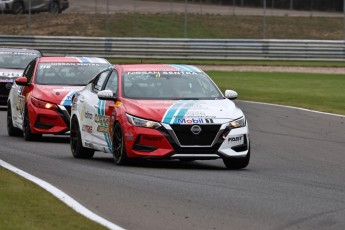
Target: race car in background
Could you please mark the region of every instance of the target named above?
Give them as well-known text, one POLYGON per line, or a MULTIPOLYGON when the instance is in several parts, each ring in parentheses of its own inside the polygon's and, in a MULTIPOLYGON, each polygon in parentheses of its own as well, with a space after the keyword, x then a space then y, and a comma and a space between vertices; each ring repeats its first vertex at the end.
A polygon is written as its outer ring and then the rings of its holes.
POLYGON ((29 63, 23 74, 23 77, 17 78, 10 91, 8 102, 7 119, 7 128, 9 136, 17 136, 23 134, 25 140, 34 140, 39 138, 44 134, 63 134, 69 131, 71 98, 75 92, 82 89, 99 72, 111 66, 109 62, 103 58, 81 57, 39 57, 29 63))
POLYGON ((227 89, 224 96, 206 73, 196 67, 187 65, 143 64, 133 64, 131 65, 116 65, 112 68, 99 73, 86 87, 74 95, 72 101, 70 137, 70 144, 72 153, 75 158, 92 158, 96 150, 111 153, 116 164, 120 165, 125 164, 131 159, 149 158, 157 159, 204 160, 221 158, 227 168, 234 169, 244 168, 248 165, 250 158, 250 145, 247 122, 243 113, 232 100, 237 98, 237 92, 227 89))
POLYGON ((37 50, 22 49, 8 48, 0 48, 0 106, 6 106, 9 92, 15 79, 22 76, 23 72, 26 67, 31 61, 37 57, 41 57, 42 53, 37 50))

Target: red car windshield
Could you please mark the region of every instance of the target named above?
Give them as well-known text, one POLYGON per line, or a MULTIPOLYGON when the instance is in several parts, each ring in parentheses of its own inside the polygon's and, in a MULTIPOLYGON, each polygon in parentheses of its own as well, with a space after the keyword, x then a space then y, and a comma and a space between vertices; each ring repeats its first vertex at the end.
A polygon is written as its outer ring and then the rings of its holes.
POLYGON ((38 84, 47 85, 85 85, 98 73, 109 66, 108 64, 98 63, 40 63, 37 70, 36 74, 36 78, 35 82, 38 84))
POLYGON ((172 72, 170 71, 160 71, 158 72, 126 72, 123 76, 123 87, 124 97, 128 98, 147 99, 172 99, 176 100, 183 99, 190 99, 194 100, 203 99, 219 99, 223 98, 222 94, 209 77, 204 73, 181 71, 172 72))

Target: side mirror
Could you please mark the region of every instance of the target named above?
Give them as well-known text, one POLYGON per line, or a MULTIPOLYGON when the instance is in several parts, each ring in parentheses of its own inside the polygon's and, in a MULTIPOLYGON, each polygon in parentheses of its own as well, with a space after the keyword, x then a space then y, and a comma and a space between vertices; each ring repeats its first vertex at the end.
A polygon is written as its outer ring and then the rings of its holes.
POLYGON ((232 90, 225 90, 225 97, 228 99, 233 100, 237 99, 238 95, 238 93, 236 91, 232 90))
POLYGON ((28 86, 29 84, 26 77, 20 77, 15 80, 15 81, 17 85, 22 86, 28 86))
POLYGON ((108 100, 117 101, 118 99, 116 95, 114 95, 114 93, 110 90, 101 90, 103 91, 99 91, 97 94, 98 98, 102 100, 108 100))

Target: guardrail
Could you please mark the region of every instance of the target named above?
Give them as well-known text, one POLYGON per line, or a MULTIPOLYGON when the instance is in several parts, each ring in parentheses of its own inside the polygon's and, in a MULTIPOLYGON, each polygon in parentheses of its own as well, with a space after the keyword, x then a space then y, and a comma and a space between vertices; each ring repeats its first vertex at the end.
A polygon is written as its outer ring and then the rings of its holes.
POLYGON ((23 36, 14 36, 2 35, 0 38, 0 46, 5 47, 40 49, 44 55, 75 55, 96 56, 108 58, 128 58, 151 59, 184 59, 188 60, 195 59, 238 60, 307 60, 330 61, 345 61, 345 41, 341 40, 303 40, 257 39, 196 39, 162 38, 141 38, 83 37, 23 36))

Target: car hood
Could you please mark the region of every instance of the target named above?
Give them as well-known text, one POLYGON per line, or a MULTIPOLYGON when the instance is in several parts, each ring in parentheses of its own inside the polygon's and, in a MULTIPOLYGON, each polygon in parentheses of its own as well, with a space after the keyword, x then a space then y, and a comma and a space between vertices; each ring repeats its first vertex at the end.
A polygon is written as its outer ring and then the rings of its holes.
POLYGON ((165 101, 147 100, 135 100, 125 99, 123 102, 127 112, 131 115, 168 124, 222 124, 243 116, 242 112, 232 101, 227 99, 217 100, 169 100, 165 101))
POLYGON ((82 86, 55 86, 35 85, 35 87, 31 94, 31 96, 32 96, 39 99, 53 103, 68 106, 70 106, 72 97, 75 93, 75 92, 80 90, 84 87, 82 86))
POLYGON ((24 70, 20 69, 6 69, 0 68, 0 81, 3 82, 13 82, 14 80, 15 79, 22 76, 24 70))

